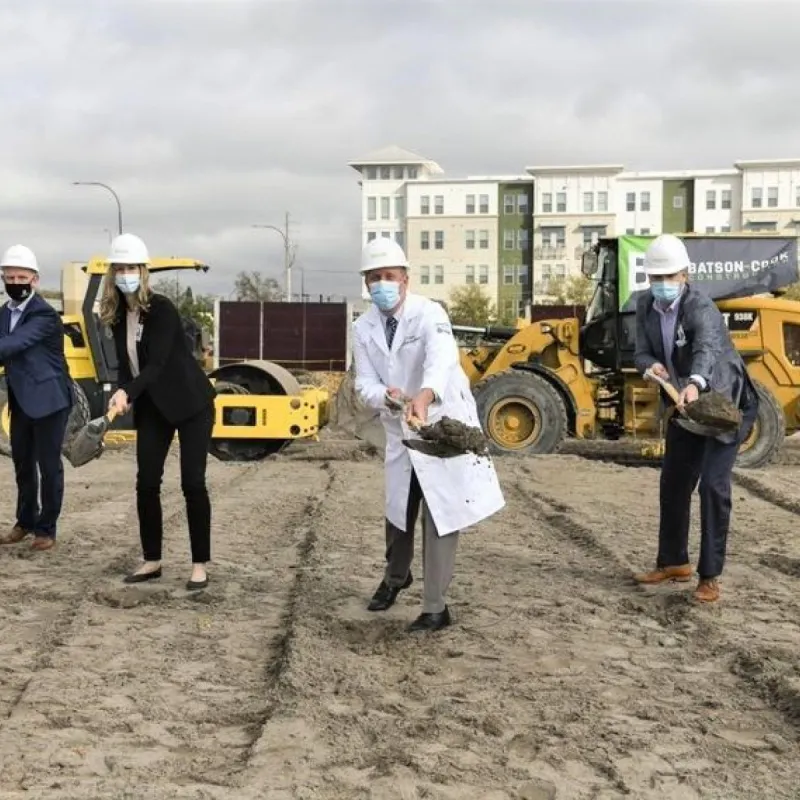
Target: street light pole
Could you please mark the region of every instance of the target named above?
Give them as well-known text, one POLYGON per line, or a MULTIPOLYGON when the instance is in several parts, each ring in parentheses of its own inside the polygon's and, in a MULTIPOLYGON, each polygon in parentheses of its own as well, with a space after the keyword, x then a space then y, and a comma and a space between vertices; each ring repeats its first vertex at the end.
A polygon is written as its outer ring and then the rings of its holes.
POLYGON ((88 182, 84 181, 74 181, 72 185, 93 186, 102 187, 112 194, 117 204, 118 216, 118 230, 121 235, 123 231, 122 212, 121 203, 119 197, 113 188, 104 183, 93 181, 88 182))
POLYGON ((273 225, 265 224, 255 224, 251 226, 255 228, 269 229, 278 233, 283 240, 284 246, 284 265, 286 289, 286 296, 287 302, 291 302, 291 270, 292 266, 291 259, 291 245, 289 235, 289 214, 287 210, 285 214, 285 228, 281 229, 273 225))

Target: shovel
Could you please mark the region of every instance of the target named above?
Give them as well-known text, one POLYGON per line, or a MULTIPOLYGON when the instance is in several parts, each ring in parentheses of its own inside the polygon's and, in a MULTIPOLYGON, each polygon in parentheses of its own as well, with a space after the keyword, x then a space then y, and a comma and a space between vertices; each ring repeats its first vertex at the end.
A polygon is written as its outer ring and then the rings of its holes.
POLYGON ((103 439, 113 421, 118 413, 116 408, 112 408, 102 417, 92 420, 80 430, 76 434, 64 449, 64 455, 73 467, 80 467, 101 456, 104 449, 104 443, 103 439))
MULTIPOLYGON (((676 419, 676 423, 688 431, 697 435, 707 437, 714 437, 738 430, 742 420, 741 412, 726 398, 717 392, 712 391, 701 394, 697 401, 685 405, 681 413, 682 417, 676 419)), ((680 394, 670 381, 666 380, 651 372, 652 379, 660 385, 677 406, 680 394)))
POLYGON ((425 425, 417 417, 413 417, 407 421, 409 428, 423 437, 419 439, 403 439, 402 443, 408 448, 426 455, 441 458, 451 458, 474 453, 478 455, 485 455, 488 451, 482 433, 448 417, 444 417, 434 425, 425 425))

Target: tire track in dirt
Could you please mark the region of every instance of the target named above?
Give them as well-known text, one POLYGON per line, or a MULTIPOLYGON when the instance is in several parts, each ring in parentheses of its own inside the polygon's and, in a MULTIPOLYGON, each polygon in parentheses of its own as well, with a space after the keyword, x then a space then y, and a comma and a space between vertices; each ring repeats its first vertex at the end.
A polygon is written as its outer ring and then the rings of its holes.
MULTIPOLYGON (((649 616, 664 625, 679 628, 691 620, 689 642, 693 647, 729 655, 731 672, 741 678, 747 686, 768 703, 800 732, 800 669, 794 666, 796 658, 785 648, 744 644, 740 635, 734 638, 720 625, 713 624, 710 617, 701 617, 698 609, 685 594, 671 593, 650 595, 647 602, 632 602, 632 610, 649 616)), ((585 542, 590 551, 606 553, 619 567, 627 564, 624 556, 613 549, 588 527, 576 522, 579 511, 560 500, 526 487, 523 491, 552 509, 556 513, 545 514, 549 521, 578 543, 585 542)), ((749 479, 739 483, 744 488, 754 485, 757 490, 751 494, 776 507, 795 513, 791 501, 757 481, 749 479), (775 503, 776 498, 785 502, 775 503)), ((787 558, 778 554, 761 555, 751 549, 747 554, 753 556, 752 561, 772 569, 779 563, 781 573, 794 577, 795 573, 786 568, 787 558)), ((792 583, 784 586, 785 594, 795 612, 789 611, 788 616, 800 620, 800 603, 796 602, 797 586, 792 583)), ((749 619, 752 639, 756 641, 756 619, 749 619)), ((522 468, 532 478, 535 474, 529 465, 522 468)), ((736 634, 741 634, 741 621, 736 634)), ((737 528, 735 518, 733 528, 737 528)), ((642 592, 652 592, 643 588, 642 592)))
POLYGON ((189 569, 170 567, 175 562, 188 565, 185 517, 179 510, 165 536, 165 577, 155 585, 143 587, 113 587, 87 591, 74 615, 75 623, 22 713, 13 714, 16 729, 0 734, 0 752, 6 767, 0 778, 3 789, 12 785, 27 793, 35 787, 39 797, 240 797, 229 793, 263 722, 270 672, 262 667, 284 635, 282 617, 297 555, 298 523, 309 495, 319 488, 320 468, 294 464, 291 482, 275 463, 245 466, 213 464, 210 476, 213 517, 211 583, 206 592, 191 594, 181 588, 189 569))

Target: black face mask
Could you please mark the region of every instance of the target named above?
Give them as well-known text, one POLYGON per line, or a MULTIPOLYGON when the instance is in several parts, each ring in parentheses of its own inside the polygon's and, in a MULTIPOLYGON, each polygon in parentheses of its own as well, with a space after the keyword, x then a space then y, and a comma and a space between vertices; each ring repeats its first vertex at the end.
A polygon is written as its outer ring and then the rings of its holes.
POLYGON ((25 300, 32 294, 32 285, 29 283, 17 284, 19 283, 8 283, 4 283, 7 296, 12 300, 16 302, 20 302, 25 300))

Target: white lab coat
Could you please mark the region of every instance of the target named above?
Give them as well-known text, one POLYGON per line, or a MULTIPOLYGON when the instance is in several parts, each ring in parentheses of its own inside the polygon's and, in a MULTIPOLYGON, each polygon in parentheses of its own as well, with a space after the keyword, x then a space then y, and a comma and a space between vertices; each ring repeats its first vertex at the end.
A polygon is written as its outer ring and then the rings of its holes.
POLYGON ((494 466, 491 459, 470 454, 444 459, 409 450, 402 443, 402 439, 415 437, 406 424, 403 412, 389 411, 385 404, 385 393, 390 388, 399 388, 411 398, 423 388, 431 388, 441 402, 435 401, 428 409, 429 424, 445 415, 475 427, 480 426, 475 403, 467 377, 460 365, 459 353, 447 313, 440 304, 421 296, 408 293, 397 316, 398 324, 390 354, 386 339, 386 317, 374 305, 356 320, 353 331, 356 391, 368 407, 379 409, 386 434, 385 473, 385 516, 398 528, 405 530, 407 506, 413 465, 439 536, 464 529, 492 515, 504 507, 505 502, 494 466))

